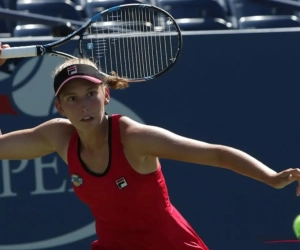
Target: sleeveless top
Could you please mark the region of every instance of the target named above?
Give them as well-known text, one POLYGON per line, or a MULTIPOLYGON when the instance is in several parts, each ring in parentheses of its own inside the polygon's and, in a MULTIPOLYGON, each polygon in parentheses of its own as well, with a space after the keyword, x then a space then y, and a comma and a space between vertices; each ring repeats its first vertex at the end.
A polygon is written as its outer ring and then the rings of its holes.
POLYGON ((96 225, 97 241, 93 243, 93 249, 120 250, 189 250, 193 249, 204 250, 208 249, 189 224, 181 215, 171 203, 169 197, 165 180, 160 165, 157 171, 149 174, 141 174, 135 171, 128 162, 124 153, 120 135, 119 120, 121 115, 113 115, 109 117, 109 133, 108 137, 109 151, 109 162, 107 168, 103 174, 97 174, 89 170, 84 164, 80 157, 80 140, 76 130, 71 137, 68 149, 68 165, 74 191, 81 201, 88 205, 95 219, 96 225))

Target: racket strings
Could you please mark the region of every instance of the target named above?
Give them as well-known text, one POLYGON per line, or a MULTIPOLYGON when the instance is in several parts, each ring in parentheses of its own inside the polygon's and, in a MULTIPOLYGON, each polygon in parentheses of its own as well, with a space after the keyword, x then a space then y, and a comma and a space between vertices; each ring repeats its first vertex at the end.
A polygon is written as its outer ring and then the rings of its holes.
POLYGON ((93 60, 97 62, 101 69, 105 73, 110 74, 113 70, 119 75, 132 79, 139 79, 155 75, 163 71, 173 63, 178 47, 178 32, 175 26, 169 17, 163 13, 151 8, 125 8, 102 15, 96 23, 92 25, 89 31, 93 37, 89 43, 93 45, 89 52, 93 60))

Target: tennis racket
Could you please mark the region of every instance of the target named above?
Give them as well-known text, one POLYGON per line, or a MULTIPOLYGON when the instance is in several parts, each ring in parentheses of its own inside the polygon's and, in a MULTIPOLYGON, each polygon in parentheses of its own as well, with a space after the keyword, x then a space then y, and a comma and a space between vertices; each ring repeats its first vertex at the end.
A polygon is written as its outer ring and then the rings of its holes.
POLYGON ((177 62, 182 49, 182 35, 179 27, 175 20, 169 13, 162 9, 155 6, 144 4, 127 4, 110 8, 98 13, 77 30, 65 37, 57 41, 43 45, 38 45, 15 47, 3 49, 0 58, 14 58, 31 57, 47 55, 59 56, 66 58, 77 58, 74 56, 53 49, 79 36, 78 45, 79 57, 89 58, 99 66, 101 73, 107 76, 111 75, 112 71, 116 72, 118 76, 125 77, 132 82, 139 82, 149 80, 159 76, 166 72, 177 62))

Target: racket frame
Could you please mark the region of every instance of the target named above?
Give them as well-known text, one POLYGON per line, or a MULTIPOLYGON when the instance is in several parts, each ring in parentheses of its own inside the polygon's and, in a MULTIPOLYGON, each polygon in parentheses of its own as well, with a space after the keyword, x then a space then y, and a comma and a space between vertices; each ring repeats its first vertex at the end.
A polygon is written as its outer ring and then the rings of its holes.
MULTIPOLYGON (((120 10, 121 9, 133 7, 147 8, 151 8, 168 16, 175 26, 178 33, 178 49, 176 55, 170 64, 163 71, 159 72, 154 75, 142 78, 136 79, 128 79, 132 82, 137 82, 150 80, 155 78, 165 73, 171 69, 174 64, 178 59, 181 53, 182 47, 182 36, 180 28, 175 19, 166 11, 156 6, 151 5, 147 4, 125 4, 109 8, 95 15, 78 29, 73 32, 67 36, 58 40, 44 45, 40 45, 24 46, 23 47, 30 49, 28 54, 20 57, 30 57, 47 55, 56 56, 73 59, 79 58, 72 55, 59 51, 53 49, 62 45, 66 43, 77 36, 79 36, 79 41, 78 47, 81 58, 83 54, 83 50, 82 43, 84 34, 88 27, 97 21, 104 14, 120 10)), ((17 55, 18 51, 17 50, 22 47, 15 47, 13 48, 8 48, 8 50, 16 50, 15 53, 17 55)), ((104 76, 109 76, 107 73, 101 72, 104 76)), ((5 57, 8 58, 13 58, 11 57, 5 57)), ((13 57, 19 57, 15 56, 13 57)))

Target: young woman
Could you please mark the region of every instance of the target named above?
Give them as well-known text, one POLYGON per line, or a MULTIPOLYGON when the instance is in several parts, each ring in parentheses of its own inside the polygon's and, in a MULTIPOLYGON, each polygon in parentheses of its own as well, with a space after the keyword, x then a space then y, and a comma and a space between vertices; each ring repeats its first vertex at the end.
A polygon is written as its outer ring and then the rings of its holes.
MULTIPOLYGON (((65 62, 58 67, 54 74, 54 91, 56 96, 55 105, 60 114, 65 118, 50 120, 33 128, 13 132, 0 136, 0 159, 30 159, 57 152, 68 166, 74 190, 80 199, 89 206, 95 218, 98 240, 92 243, 92 250, 100 249, 107 250, 119 249, 124 250, 176 250, 209 249, 169 200, 168 192, 159 160, 161 158, 225 168, 262 182, 274 188, 282 188, 295 181, 300 182, 300 169, 288 169, 278 173, 244 152, 227 146, 210 144, 177 135, 162 128, 140 124, 125 116, 119 115, 106 115, 104 106, 109 104, 110 97, 108 88, 121 89, 128 87, 127 80, 115 76, 108 79, 103 78, 95 64, 86 59, 73 59, 65 62)), ((300 187, 298 183, 296 195, 300 195, 300 187)), ((6 48, 10 45, 1 45, 0 51, 6 48)), ((4 64, 4 60, 0 60, 0 65, 4 64)))

